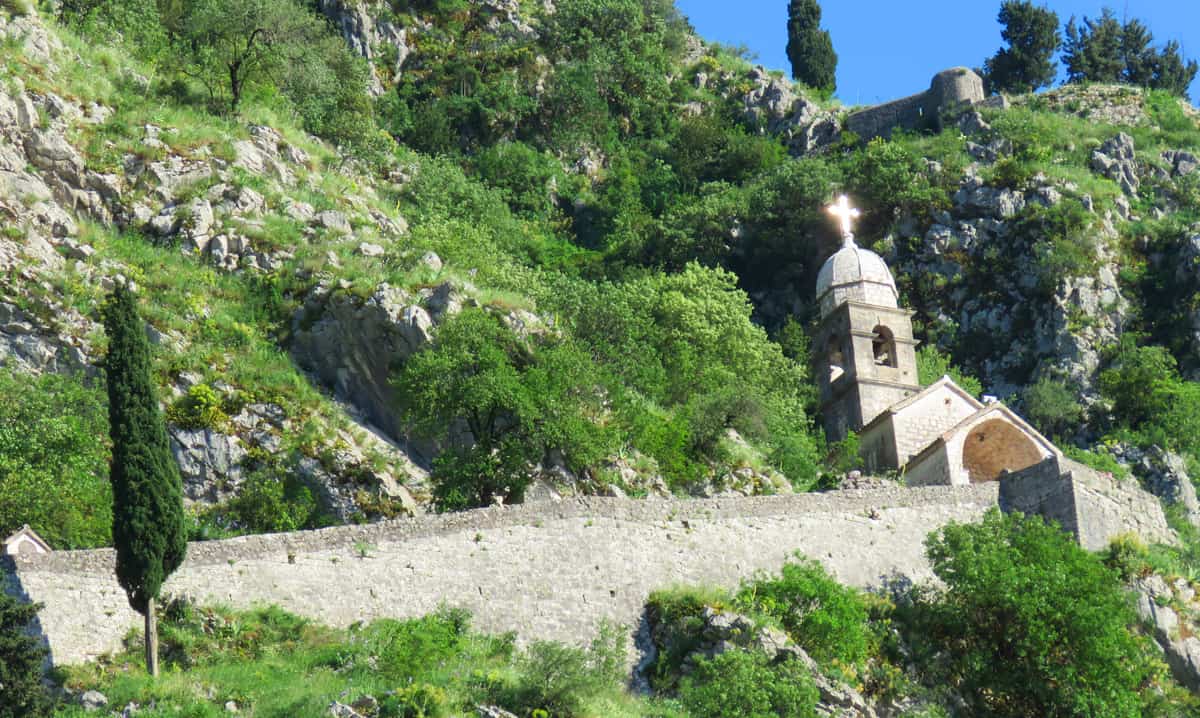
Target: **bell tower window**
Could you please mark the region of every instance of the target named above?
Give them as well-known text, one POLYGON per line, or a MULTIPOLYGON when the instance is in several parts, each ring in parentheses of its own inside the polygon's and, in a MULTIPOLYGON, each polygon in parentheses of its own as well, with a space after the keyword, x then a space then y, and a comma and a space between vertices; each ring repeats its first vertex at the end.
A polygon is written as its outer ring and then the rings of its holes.
POLYGON ((891 330, 881 324, 873 329, 872 343, 874 363, 878 366, 884 366, 894 368, 898 368, 898 363, 895 338, 891 330))
POLYGON ((827 361, 829 374, 828 379, 831 384, 841 377, 845 372, 845 360, 843 351, 841 338, 835 335, 828 338, 828 345, 827 361))

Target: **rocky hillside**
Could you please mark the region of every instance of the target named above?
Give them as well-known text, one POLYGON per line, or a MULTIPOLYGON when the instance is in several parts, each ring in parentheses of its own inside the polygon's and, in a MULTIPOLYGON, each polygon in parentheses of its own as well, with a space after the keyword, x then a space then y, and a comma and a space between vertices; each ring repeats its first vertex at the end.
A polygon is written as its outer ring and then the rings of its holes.
MULTIPOLYGON (((1193 108, 1164 94, 1120 87, 1070 88, 954 112, 940 120, 944 130, 866 141, 843 129, 846 110, 695 36, 669 2, 613 2, 597 13, 586 2, 322 2, 326 30, 365 71, 360 101, 378 130, 369 143, 307 121, 303 106, 263 78, 234 115, 208 104, 167 59, 73 17, 0 11, 7 82, 0 93, 0 266, 0 357, 10 374, 68 374, 99 397, 95 366, 105 347, 97 309, 114 282, 133 282, 150 325, 173 443, 201 535, 376 519, 406 512, 582 493, 766 493, 829 486, 854 467, 852 450, 827 446, 815 428, 808 350, 815 272, 836 240, 821 208, 835 192, 848 191, 866 211, 859 238, 885 255, 916 318, 926 381, 948 369, 972 375, 1094 466, 1123 473, 1125 464, 1197 513, 1186 469, 1197 449, 1200 312, 1197 308, 1200 135, 1193 108)), ((35 499, 0 509, 0 527, 53 522, 35 499)), ((75 475, 89 496, 103 496, 103 476, 75 475)))

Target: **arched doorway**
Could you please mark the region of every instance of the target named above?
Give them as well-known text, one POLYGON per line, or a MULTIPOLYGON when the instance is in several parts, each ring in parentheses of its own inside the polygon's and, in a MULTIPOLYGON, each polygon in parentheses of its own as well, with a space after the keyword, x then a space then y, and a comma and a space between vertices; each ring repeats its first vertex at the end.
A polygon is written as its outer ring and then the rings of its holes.
POLYGON ((972 484, 998 480, 1003 471, 1016 471, 1038 463, 1044 458, 1043 452, 1033 440, 1013 424, 1003 419, 997 418, 985 421, 973 428, 966 437, 962 451, 963 466, 972 484))

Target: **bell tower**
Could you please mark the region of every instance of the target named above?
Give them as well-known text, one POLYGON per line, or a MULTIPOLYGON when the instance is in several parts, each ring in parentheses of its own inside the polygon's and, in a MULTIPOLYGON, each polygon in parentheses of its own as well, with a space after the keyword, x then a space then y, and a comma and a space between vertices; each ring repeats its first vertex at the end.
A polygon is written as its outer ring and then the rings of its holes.
POLYGON ((852 222, 859 214, 843 195, 829 210, 841 223, 843 246, 826 261, 819 272, 816 291, 820 320, 813 346, 813 360, 819 385, 821 406, 826 437, 831 442, 845 438, 848 432, 860 430, 890 406, 920 391, 910 311, 898 307, 898 294, 893 277, 882 259, 875 253, 857 246, 851 231, 852 222))

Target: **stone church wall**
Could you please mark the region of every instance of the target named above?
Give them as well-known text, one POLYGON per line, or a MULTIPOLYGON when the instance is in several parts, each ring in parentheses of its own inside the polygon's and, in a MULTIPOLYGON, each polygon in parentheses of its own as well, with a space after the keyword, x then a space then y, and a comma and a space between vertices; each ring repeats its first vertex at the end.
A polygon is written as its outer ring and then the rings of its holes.
MULTIPOLYGON (((423 517, 380 524, 190 544, 187 561, 168 581, 165 592, 238 607, 269 603, 336 627, 380 617, 415 617, 434 610, 442 603, 471 609, 479 630, 516 632, 523 640, 550 639, 584 643, 603 619, 636 628, 649 592, 676 584, 734 585, 757 571, 774 571, 798 551, 825 564, 842 582, 870 587, 897 573, 919 581, 931 576, 923 551, 924 536, 950 521, 972 521, 999 501, 995 484, 964 488, 891 489, 735 499, 659 501, 597 498, 423 517)), ((112 550, 65 552, 10 561, 4 574, 9 591, 45 604, 38 618, 56 664, 78 663, 119 648, 122 637, 139 622, 114 579, 112 550)))

